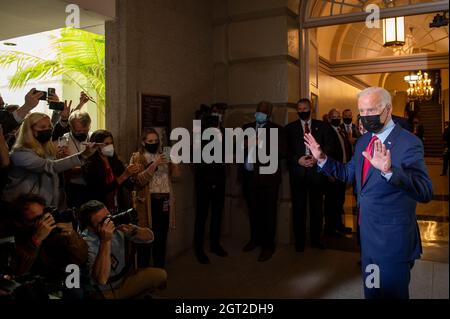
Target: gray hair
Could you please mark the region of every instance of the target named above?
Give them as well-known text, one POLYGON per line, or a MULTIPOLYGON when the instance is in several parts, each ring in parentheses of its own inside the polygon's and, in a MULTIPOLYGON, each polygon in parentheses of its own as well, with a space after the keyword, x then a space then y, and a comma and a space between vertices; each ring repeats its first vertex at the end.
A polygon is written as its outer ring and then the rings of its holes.
POLYGON ((370 87, 365 89, 358 94, 358 99, 366 96, 374 94, 378 96, 379 103, 384 107, 389 106, 387 105, 392 106, 392 98, 389 92, 383 88, 379 87, 370 87))
POLYGON ((70 114, 68 121, 70 126, 73 127, 73 123, 74 121, 78 121, 85 127, 91 124, 91 119, 88 113, 86 112, 78 111, 74 111, 74 112, 70 114))

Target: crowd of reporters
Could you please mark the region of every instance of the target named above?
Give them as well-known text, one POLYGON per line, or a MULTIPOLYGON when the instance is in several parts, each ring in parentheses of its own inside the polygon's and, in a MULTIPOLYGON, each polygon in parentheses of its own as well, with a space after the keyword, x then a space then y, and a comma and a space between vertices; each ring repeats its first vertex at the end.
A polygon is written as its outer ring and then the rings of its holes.
MULTIPOLYGON (((164 268, 166 238, 168 223, 153 216, 153 232, 151 210, 156 205, 147 198, 143 188, 152 189, 152 196, 159 195, 160 201, 154 200, 160 206, 165 206, 171 192, 169 164, 160 152, 159 134, 153 130, 144 133, 141 150, 134 155, 129 166, 121 161, 114 150, 114 140, 112 134, 105 130, 90 131, 91 117, 81 109, 91 99, 82 91, 80 95, 80 103, 71 110, 72 101, 59 102, 58 95, 49 93, 46 99, 49 103, 56 102, 65 104, 62 110, 53 112, 52 116, 38 112, 31 112, 38 104, 44 93, 33 89, 26 93, 24 106, 11 108, 0 104, 0 164, 1 168, 0 203, 0 295, 4 298, 46 298, 53 296, 64 298, 127 298, 144 296, 156 289, 164 288, 167 278, 164 268), (68 288, 66 281, 68 266, 76 266, 80 271, 79 284, 68 288), (133 262, 137 254, 139 264, 133 262), (139 205, 142 201, 152 206, 139 205), (151 140, 153 145, 148 146, 147 140, 151 140)), ((154 214, 164 215, 165 210, 156 206, 154 214)))
MULTIPOLYGON (((62 111, 54 111, 51 117, 46 114, 32 111, 42 98, 42 92, 33 89, 25 95, 25 105, 3 107, 0 111, 0 189, 1 193, 0 238, 13 238, 12 254, 4 253, 7 262, 0 261, 0 295, 12 296, 14 292, 10 282, 27 282, 28 275, 45 278, 40 296, 47 296, 46 290, 55 291, 64 298, 130 298, 165 287, 167 279, 165 265, 168 230, 175 227, 175 202, 172 180, 180 176, 180 167, 168 160, 162 151, 162 143, 158 130, 150 129, 143 132, 139 142, 140 147, 131 157, 128 163, 124 163, 115 152, 113 135, 107 130, 91 131, 91 117, 82 108, 91 99, 82 91, 79 104, 71 110, 71 102, 64 101, 62 111), (81 287, 68 289, 64 283, 67 265, 77 265, 81 270, 81 287)), ((301 99, 297 104, 298 120, 282 127, 271 121, 273 106, 270 102, 260 102, 254 114, 255 120, 245 124, 242 128, 275 128, 279 131, 277 144, 278 158, 286 161, 291 192, 295 246, 296 252, 304 252, 307 241, 307 222, 309 214, 309 242, 312 247, 325 249, 324 236, 343 236, 353 230, 344 226, 344 205, 347 185, 318 173, 315 160, 303 143, 303 135, 310 132, 333 158, 345 163, 352 157, 356 140, 365 132, 358 117, 354 125, 351 109, 346 109, 341 113, 336 109, 331 110, 324 121, 313 119, 311 100, 301 99)), ((270 260, 275 251, 276 217, 281 179, 281 164, 274 174, 261 174, 258 168, 265 165, 256 158, 251 160, 252 147, 260 147, 257 140, 244 142, 245 162, 239 166, 238 175, 249 214, 249 240, 242 250, 248 252, 260 247, 259 262, 270 260)), ((211 210, 209 238, 210 252, 224 258, 229 255, 221 244, 221 224, 225 201, 226 163, 195 163, 196 215, 194 225, 194 253, 200 263, 209 265, 210 261, 204 249, 206 221, 211 210)), ((226 105, 218 103, 211 106, 203 105, 194 117, 202 121, 202 130, 213 126, 224 137, 223 121, 226 105)), ((48 102, 60 102, 57 94, 48 94, 48 102)), ((259 137, 260 142, 270 144, 269 135, 259 137)), ((3 248, 12 242, 3 240, 3 248)))

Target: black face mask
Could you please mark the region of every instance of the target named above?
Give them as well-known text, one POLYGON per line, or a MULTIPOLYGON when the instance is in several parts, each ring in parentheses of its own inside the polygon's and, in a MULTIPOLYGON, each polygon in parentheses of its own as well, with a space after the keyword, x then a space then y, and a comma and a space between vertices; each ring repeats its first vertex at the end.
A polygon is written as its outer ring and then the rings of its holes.
POLYGON ((46 130, 38 131, 37 134, 36 140, 37 140, 42 144, 43 144, 49 141, 52 137, 52 129, 50 129, 46 130))
POLYGON ((384 109, 380 114, 376 115, 365 116, 361 116, 361 121, 363 126, 368 132, 376 134, 376 133, 380 132, 383 127, 384 127, 385 123, 381 123, 380 119, 382 114, 384 113, 384 109))
POLYGON ((353 124, 352 123, 352 118, 343 118, 343 122, 347 125, 353 124))
POLYGON ((312 111, 309 111, 305 112, 298 112, 298 115, 301 120, 305 121, 309 120, 311 112, 312 111))
POLYGON ((331 119, 330 122, 332 126, 337 127, 341 124, 341 119, 331 119))
POLYGON ((151 144, 146 142, 144 146, 146 150, 150 153, 156 153, 158 151, 159 147, 159 143, 155 143, 151 144))
POLYGON ((80 142, 85 142, 87 140, 88 136, 88 134, 84 133, 80 133, 76 134, 72 133, 74 138, 80 142))

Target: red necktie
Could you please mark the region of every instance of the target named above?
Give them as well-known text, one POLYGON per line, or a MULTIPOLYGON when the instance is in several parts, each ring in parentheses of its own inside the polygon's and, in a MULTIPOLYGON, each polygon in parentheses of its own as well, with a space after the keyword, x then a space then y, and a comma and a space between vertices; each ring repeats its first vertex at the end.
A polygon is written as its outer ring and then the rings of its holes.
POLYGON ((307 134, 311 132, 310 131, 309 125, 306 121, 304 125, 304 130, 305 132, 303 133, 307 134))
MULTIPOLYGON (((370 162, 364 157, 362 172, 362 178, 361 187, 363 186, 367 176, 370 166, 370 162)), ((373 145, 374 143, 378 138, 375 134, 371 139, 365 150, 365 151, 371 155, 372 155, 373 151, 373 145)), ((358 224, 360 224, 360 210, 358 210, 358 224)))
MULTIPOLYGON (((364 157, 364 159, 362 171, 362 181, 361 186, 364 185, 370 166, 370 163, 368 159, 364 157)), ((378 140, 378 138, 375 134, 371 139, 368 145, 365 150, 368 154, 372 155, 373 151, 373 145, 376 140, 378 140)))

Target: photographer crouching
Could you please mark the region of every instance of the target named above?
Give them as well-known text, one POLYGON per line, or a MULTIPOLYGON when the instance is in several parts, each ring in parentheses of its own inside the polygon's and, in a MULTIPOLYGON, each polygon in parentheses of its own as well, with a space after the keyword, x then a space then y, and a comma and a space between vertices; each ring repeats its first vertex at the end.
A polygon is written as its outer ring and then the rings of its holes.
POLYGON ((42 277, 48 290, 47 293, 63 292, 63 298, 82 298, 82 290, 77 288, 67 289, 64 284, 67 274, 65 270, 68 264, 74 264, 80 267, 87 261, 87 245, 75 229, 76 217, 73 211, 69 210, 60 212, 53 208, 47 207, 45 199, 38 195, 30 194, 24 194, 18 196, 11 206, 9 220, 13 230, 15 249, 11 264, 12 274, 16 277, 27 275, 42 277))
POLYGON ((136 214, 132 209, 120 214, 111 216, 105 205, 98 201, 92 200, 81 206, 79 215, 83 230, 82 235, 88 246, 88 260, 86 266, 86 275, 91 279, 86 291, 91 290, 91 298, 122 299, 132 298, 157 289, 165 289, 168 274, 162 269, 156 268, 142 268, 135 270, 131 267, 134 256, 130 247, 130 243, 145 244, 151 243, 154 238, 153 233, 150 229, 131 224, 136 214))

